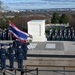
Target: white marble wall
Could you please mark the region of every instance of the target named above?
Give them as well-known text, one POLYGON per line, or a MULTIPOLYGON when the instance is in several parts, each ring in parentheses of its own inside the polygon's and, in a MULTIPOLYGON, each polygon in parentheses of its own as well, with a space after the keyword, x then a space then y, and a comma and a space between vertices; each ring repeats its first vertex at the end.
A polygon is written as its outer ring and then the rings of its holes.
POLYGON ((46 41, 45 32, 45 20, 32 20, 28 22, 28 33, 32 35, 33 37, 33 41, 46 41))

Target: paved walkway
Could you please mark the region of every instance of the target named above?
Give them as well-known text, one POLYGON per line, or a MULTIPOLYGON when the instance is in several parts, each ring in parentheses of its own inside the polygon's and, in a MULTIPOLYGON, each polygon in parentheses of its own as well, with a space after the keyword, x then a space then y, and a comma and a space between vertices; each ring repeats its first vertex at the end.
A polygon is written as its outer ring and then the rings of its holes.
POLYGON ((51 55, 49 54, 54 55, 75 55, 75 42, 65 41, 51 41, 47 42, 36 42, 31 43, 31 48, 32 49, 28 50, 28 54, 46 54, 51 55), (32 47, 34 43, 35 43, 38 45, 34 48, 32 48, 32 47), (52 46, 51 43, 52 44, 56 46, 52 48, 52 47, 50 49, 49 45, 52 46), (48 44, 49 44, 47 49, 46 47, 47 43, 48 44))

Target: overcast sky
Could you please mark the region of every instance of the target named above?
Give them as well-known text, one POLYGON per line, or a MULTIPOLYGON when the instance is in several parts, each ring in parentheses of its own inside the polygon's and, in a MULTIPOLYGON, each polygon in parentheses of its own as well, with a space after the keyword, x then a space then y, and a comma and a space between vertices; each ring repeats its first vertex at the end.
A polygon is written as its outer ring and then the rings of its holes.
POLYGON ((6 6, 6 8, 11 10, 15 10, 18 9, 16 10, 21 9, 41 9, 54 8, 75 8, 75 0, 0 0, 3 2, 3 6, 6 6))

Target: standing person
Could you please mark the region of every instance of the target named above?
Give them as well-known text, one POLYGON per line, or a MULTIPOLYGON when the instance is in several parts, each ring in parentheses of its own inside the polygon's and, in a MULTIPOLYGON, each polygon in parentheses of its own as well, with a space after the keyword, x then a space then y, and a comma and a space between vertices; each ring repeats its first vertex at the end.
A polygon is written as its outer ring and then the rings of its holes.
POLYGON ((7 40, 11 39, 8 37, 9 32, 8 31, 10 30, 6 29, 5 33, 6 31, 6 40, 7 40))
POLYGON ((4 44, 1 44, 0 54, 1 58, 0 56, 1 60, 1 68, 3 72, 6 67, 6 50, 4 48, 4 44))
POLYGON ((2 30, 0 28, 0 40, 3 40, 1 39, 2 35, 2 30))
POLYGON ((15 55, 14 51, 15 51, 12 43, 9 44, 8 53, 10 65, 10 68, 13 68, 14 62, 14 53, 15 55))
POLYGON ((3 40, 3 30, 1 30, 1 40, 3 40))
POLYGON ((17 54, 18 66, 18 68, 23 68, 23 58, 24 60, 23 53, 23 49, 20 47, 22 47, 22 43, 18 43, 17 54))
MULTIPOLYGON (((17 58, 17 52, 18 44, 21 43, 20 39, 18 38, 14 40, 16 41, 13 42, 13 46, 15 49, 15 57, 17 58)), ((17 61, 17 59, 15 60, 17 61)))
POLYGON ((13 47, 16 48, 17 48, 18 43, 22 42, 21 41, 18 37, 17 40, 16 38, 14 42, 13 40, 13 47))

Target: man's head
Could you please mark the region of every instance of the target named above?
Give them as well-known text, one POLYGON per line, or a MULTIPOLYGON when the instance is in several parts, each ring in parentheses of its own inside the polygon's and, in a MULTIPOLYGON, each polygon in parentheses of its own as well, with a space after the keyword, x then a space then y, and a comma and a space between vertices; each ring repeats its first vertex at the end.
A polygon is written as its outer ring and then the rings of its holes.
POLYGON ((18 47, 21 48, 22 44, 20 43, 18 43, 18 47))
POLYGON ((1 48, 4 48, 4 44, 1 44, 1 48))

